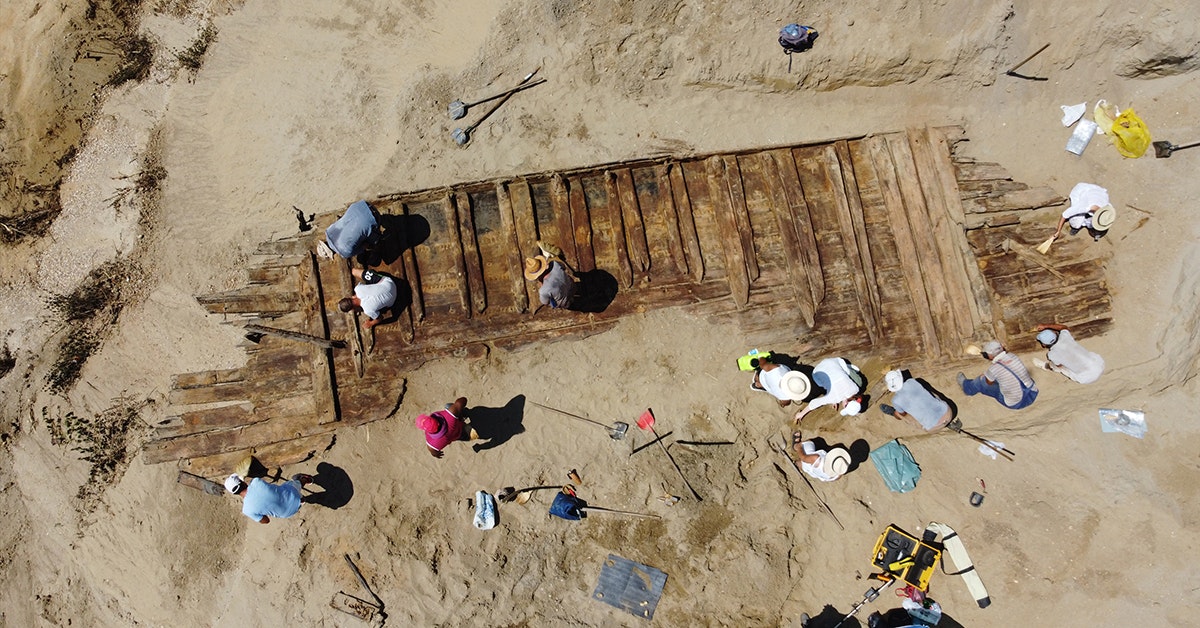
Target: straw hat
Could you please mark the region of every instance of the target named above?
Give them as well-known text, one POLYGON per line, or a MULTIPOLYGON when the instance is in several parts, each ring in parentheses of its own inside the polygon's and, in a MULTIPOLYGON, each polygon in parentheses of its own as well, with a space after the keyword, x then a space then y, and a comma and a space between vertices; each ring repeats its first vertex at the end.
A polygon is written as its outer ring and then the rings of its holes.
POLYGON ((888 390, 894 393, 901 390, 903 383, 903 373, 899 370, 890 370, 885 375, 885 382, 888 390))
POLYGON ((1111 204, 1107 204, 1097 210, 1092 219, 1093 228, 1099 231, 1107 231, 1115 221, 1116 210, 1111 204))
POLYGON ((825 457, 822 466, 822 471, 827 475, 833 477, 839 477, 848 471, 852 459, 847 450, 838 446, 829 451, 825 457))
POLYGON ((535 281, 549 269, 549 261, 544 255, 538 255, 532 258, 526 258, 524 270, 524 275, 527 280, 535 281))
POLYGON ((803 373, 793 370, 783 375, 780 381, 780 386, 782 393, 786 395, 789 399, 796 401, 802 401, 807 398, 811 390, 811 383, 808 377, 803 373))

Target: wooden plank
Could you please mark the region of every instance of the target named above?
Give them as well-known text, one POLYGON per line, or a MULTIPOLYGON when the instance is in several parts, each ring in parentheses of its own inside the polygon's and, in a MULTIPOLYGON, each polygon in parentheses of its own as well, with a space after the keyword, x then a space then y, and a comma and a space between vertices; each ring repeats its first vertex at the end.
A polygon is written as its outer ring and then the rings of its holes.
POLYGON ((246 380, 247 370, 240 368, 235 368, 211 370, 197 372, 177 374, 173 377, 173 387, 178 389, 197 388, 242 381, 246 380))
MULTIPOLYGON (((496 192, 501 220, 501 228, 508 235, 511 246, 507 253, 506 260, 504 264, 508 273, 516 311, 523 313, 529 311, 530 297, 523 274, 523 258, 521 254, 521 243, 519 242, 513 205, 509 192, 508 185, 499 181, 496 185, 496 192)), ((538 303, 535 293, 532 303, 538 303)))
POLYGON ((898 257, 904 269, 905 279, 908 285, 918 328, 925 343, 926 354, 932 356, 943 355, 932 313, 931 296, 924 280, 923 270, 917 252, 917 246, 906 215, 905 205, 898 178, 898 174, 886 139, 881 136, 872 136, 862 141, 870 157, 885 205, 891 219, 898 257))
MULTIPOLYGON (((515 235, 522 258, 535 256, 540 253, 537 244, 539 237, 536 217, 529 185, 526 179, 518 179, 507 186, 514 222, 515 235)), ((539 302, 539 285, 535 282, 523 281, 529 303, 535 307, 539 302)), ((523 259, 519 268, 523 270, 523 259)))
POLYGON ((855 281, 863 310, 868 333, 873 344, 880 341, 881 304, 871 251, 871 244, 867 237, 861 199, 847 142, 843 141, 834 142, 832 149, 836 157, 837 173, 843 187, 839 189, 837 180, 833 181, 835 193, 839 191, 839 221, 856 268, 855 281))
POLYGON ((580 177, 567 179, 568 199, 571 215, 571 221, 573 226, 577 269, 581 272, 588 272, 596 268, 592 238, 592 228, 583 181, 580 177))
POLYGON ((677 272, 684 275, 689 275, 689 269, 681 233, 679 217, 677 213, 669 173, 669 166, 665 164, 653 166, 653 171, 657 186, 657 195, 656 195, 658 214, 662 217, 667 236, 667 246, 669 255, 677 272))
POLYGON ((266 241, 259 244, 255 249, 254 254, 259 255, 270 255, 301 256, 309 252, 311 248, 311 243, 309 239, 285 238, 285 239, 266 241))
MULTIPOLYGON (((351 348, 351 355, 354 363, 356 374, 359 378, 363 377, 365 370, 365 353, 362 338, 362 332, 356 311, 343 312, 343 318, 351 348)), ((337 295, 353 295, 353 277, 349 260, 336 258, 331 261, 333 269, 333 279, 336 284, 337 295)))
POLYGON ((298 365, 307 359, 296 352, 293 360, 274 362, 256 368, 255 377, 245 380, 214 384, 207 386, 172 389, 168 394, 168 403, 172 406, 182 406, 257 400, 269 400, 290 394, 291 391, 303 389, 311 384, 311 375, 306 371, 288 369, 289 362, 298 365))
POLYGON ((972 251, 970 244, 966 237, 965 211, 960 194, 954 193, 961 188, 957 177, 962 171, 956 169, 952 159, 953 147, 951 142, 956 141, 956 136, 949 133, 950 129, 942 128, 927 128, 931 143, 937 146, 932 152, 936 174, 954 231, 955 251, 958 262, 957 267, 961 268, 971 298, 969 302, 973 322, 978 326, 990 327, 993 323, 991 300, 987 284, 972 251))
MULTIPOLYGON (((316 416, 321 423, 336 422, 339 418, 334 389, 334 373, 332 359, 332 348, 325 346, 313 346, 309 349, 311 377, 316 416)), ((324 309, 318 262, 315 254, 310 253, 308 263, 300 266, 300 291, 302 298, 302 311, 309 322, 306 326, 312 336, 329 340, 329 328, 324 309)))
POLYGON ((928 127, 909 129, 907 133, 910 147, 918 172, 918 179, 926 204, 940 262, 943 284, 948 298, 947 305, 957 325, 957 333, 962 338, 971 338, 982 321, 961 258, 960 240, 965 244, 965 232, 954 211, 954 205, 961 209, 961 201, 956 190, 950 189, 950 197, 946 198, 946 188, 939 179, 938 169, 934 152, 939 148, 932 140, 928 127))
POLYGON ((157 424, 153 434, 154 442, 204 431, 231 428, 250 424, 267 419, 255 415, 254 403, 244 402, 235 404, 184 412, 177 416, 167 418, 157 424))
POLYGON ((780 184, 780 173, 775 160, 770 153, 760 153, 758 157, 765 180, 775 184, 767 186, 767 191, 778 225, 781 241, 781 246, 795 301, 795 305, 800 312, 806 326, 810 329, 814 326, 816 309, 805 263, 807 257, 803 251, 795 216, 788 200, 784 185, 780 184))
POLYGON ((622 286, 629 288, 633 286, 634 269, 630 257, 627 245, 623 214, 617 180, 617 175, 611 171, 604 171, 604 181, 606 193, 606 203, 600 213, 608 218, 610 229, 610 237, 617 260, 617 274, 622 286))
POLYGON ((724 183, 728 196, 728 200, 737 230, 746 266, 747 276, 751 283, 757 281, 760 274, 755 247, 754 236, 751 225, 739 163, 736 156, 729 155, 722 157, 724 168, 724 183))
POLYGON ((734 304, 739 310, 745 308, 749 303, 750 280, 747 270, 744 251, 733 210, 729 203, 729 196, 724 163, 719 157, 713 157, 706 160, 710 194, 721 244, 724 253, 727 279, 734 304))
POLYGON ((906 134, 896 133, 885 136, 891 153, 910 229, 915 243, 922 273, 920 277, 925 284, 929 297, 940 347, 951 354, 955 353, 963 338, 958 333, 954 313, 950 306, 948 293, 942 280, 943 270, 929 213, 920 183, 913 155, 906 134))
POLYGON ((295 272, 296 266, 273 267, 261 266, 255 266, 247 270, 250 285, 257 285, 276 284, 284 282, 295 272))
POLYGON ((695 283, 704 280, 705 270, 705 264, 693 213, 683 168, 679 163, 669 163, 666 169, 673 201, 674 213, 678 220, 678 227, 685 254, 686 266, 691 278, 695 283))
POLYGON ((819 307, 825 297, 825 283, 820 256, 810 210, 807 204, 797 169, 794 154, 790 149, 778 149, 767 152, 775 163, 780 185, 783 190, 794 217, 794 224, 799 240, 801 249, 806 257, 804 267, 808 275, 808 285, 812 295, 813 307, 819 307))
POLYGON ((563 254, 574 269, 578 267, 578 262, 580 255, 574 239, 575 232, 573 228, 569 196, 565 180, 560 174, 555 173, 551 178, 550 185, 550 194, 554 223, 558 236, 555 244, 563 250, 563 254))
POLYGON ((646 234, 646 230, 631 171, 629 168, 621 168, 614 172, 617 191, 624 229, 629 260, 634 272, 648 273, 651 267, 651 259, 646 234))
POLYGON ((460 239, 471 304, 468 310, 477 313, 483 313, 487 308, 486 287, 483 271, 482 260, 478 244, 470 195, 464 192, 455 192, 454 197, 454 204, 457 210, 458 226, 458 235, 460 239))
MULTIPOLYGON (((985 162, 972 162, 968 163, 956 163, 956 179, 961 182, 972 181, 1006 180, 1011 182, 1011 176, 1000 164, 985 162)), ((946 139, 944 134, 940 134, 943 140, 946 139)))
POLYGON ((459 298, 459 306, 464 316, 470 318, 474 310, 470 290, 470 280, 468 276, 464 249, 461 234, 460 212, 455 201, 456 195, 449 191, 443 196, 442 205, 448 227, 448 237, 454 268, 454 275, 457 280, 457 290, 459 298))
POLYGON ((267 469, 285 468, 311 460, 315 455, 331 448, 334 441, 334 434, 325 433, 302 438, 273 443, 262 444, 225 453, 190 458, 182 460, 179 465, 182 471, 209 478, 223 478, 233 471, 247 456, 253 455, 267 469))
MULTIPOLYGON (((403 268, 403 277, 409 284, 411 291, 411 298, 410 307, 414 328, 425 319, 425 297, 421 279, 420 269, 418 265, 416 253, 412 245, 404 248, 401 255, 403 268)), ((402 215, 411 216, 407 204, 400 204, 402 215)))
POLYGON ((332 424, 320 424, 312 414, 304 414, 291 408, 277 414, 264 417, 266 410, 259 410, 254 413, 255 422, 242 422, 230 428, 219 428, 207 427, 202 431, 184 433, 177 436, 150 441, 143 446, 143 459, 148 465, 162 462, 229 452, 244 449, 248 443, 274 443, 331 431, 336 427, 332 424))
POLYGON ((978 203, 963 205, 976 212, 1028 211, 1061 205, 1067 200, 1059 194, 1054 189, 1044 186, 1029 189, 1008 191, 996 196, 981 197, 978 203))

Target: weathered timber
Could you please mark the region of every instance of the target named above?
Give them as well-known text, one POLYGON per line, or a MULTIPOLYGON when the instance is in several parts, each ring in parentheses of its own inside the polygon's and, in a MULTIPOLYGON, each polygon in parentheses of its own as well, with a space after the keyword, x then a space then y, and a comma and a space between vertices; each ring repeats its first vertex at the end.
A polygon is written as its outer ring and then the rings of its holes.
MULTIPOLYGON (((380 213, 428 223, 429 235, 406 243, 379 268, 403 277, 412 289, 413 305, 398 323, 378 326, 369 363, 360 348, 336 352, 267 335, 259 345, 242 344, 249 362, 241 368, 179 376, 169 398, 181 409, 144 448, 147 462, 184 458, 184 467, 221 476, 245 453, 275 450, 281 460, 298 461, 331 444, 334 431, 393 416, 404 393, 404 374, 435 358, 482 359, 489 351, 582 337, 610 329, 623 317, 670 306, 736 326, 747 340, 806 356, 869 355, 896 365, 960 359, 959 346, 980 340, 990 315, 995 334, 1016 351, 1030 345, 1037 322, 1066 323, 1081 334, 1100 333, 1112 324, 1101 250, 1074 239, 1059 243, 1052 258, 1030 261, 1023 248, 1044 240, 1049 224, 965 230, 975 219, 992 223, 1048 200, 1046 191, 1031 191, 999 169, 954 154, 961 127, 937 127, 851 140, 710 155, 640 159, 563 171, 516 175, 382 197, 373 203, 380 213), (523 279, 522 257, 534 254, 538 238, 558 244, 581 272, 602 271, 616 280, 617 292, 600 312, 529 311, 537 286, 523 279), (323 423, 321 403, 335 402, 339 422, 323 423), (322 372, 332 394, 321 401, 322 372), (331 357, 323 367, 315 349, 331 357)), ((345 260, 320 263, 318 273, 303 274, 319 230, 262 249, 273 252, 247 272, 252 288, 208 297, 209 309, 268 317, 275 329, 298 329, 326 339, 355 337, 357 319, 325 315, 352 285, 345 260)), ((332 212, 317 217, 318 229, 337 218, 332 212)))
POLYGON ((334 347, 329 345, 329 329, 323 299, 323 291, 320 281, 320 271, 316 255, 310 252, 308 263, 300 265, 299 288, 303 315, 310 322, 306 325, 315 344, 309 351, 312 377, 312 387, 315 404, 315 412, 321 424, 338 421, 337 403, 334 387, 335 374, 333 368, 331 351, 334 347))
POLYGON ((248 332, 266 335, 271 335, 295 341, 316 345, 320 347, 332 349, 337 348, 344 348, 347 344, 343 341, 330 339, 304 333, 256 324, 246 324, 242 327, 248 332))
MULTIPOLYGON (((284 468, 310 460, 316 454, 327 450, 333 445, 334 437, 331 432, 302 438, 264 444, 249 448, 239 449, 226 453, 188 458, 181 466, 186 472, 209 478, 222 478, 232 472, 246 456, 253 455, 267 469, 284 468)), ((285 476, 291 474, 285 471, 285 476)), ((309 469, 310 474, 315 470, 309 469)))

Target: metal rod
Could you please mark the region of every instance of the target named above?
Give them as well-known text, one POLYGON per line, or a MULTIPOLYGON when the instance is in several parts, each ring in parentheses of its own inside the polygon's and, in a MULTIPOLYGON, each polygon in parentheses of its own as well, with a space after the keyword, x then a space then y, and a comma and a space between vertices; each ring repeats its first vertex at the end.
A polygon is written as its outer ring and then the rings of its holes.
POLYGON ((638 513, 629 511, 618 510, 594 506, 589 505, 581 509, 586 511, 590 510, 622 514, 644 518, 661 519, 660 515, 638 513))
POLYGON ((604 428, 605 430, 612 431, 613 428, 602 423, 582 416, 577 415, 555 408, 531 401, 527 402, 533 405, 548 410, 579 420, 594 424, 604 428))
POLYGON ((787 441, 785 437, 784 442, 785 446, 781 449, 772 443, 772 448, 777 450, 786 458, 791 462, 793 466, 821 504, 826 512, 830 515, 842 531, 846 529, 817 491, 800 466, 791 455, 787 452, 787 441))
POLYGON ((381 611, 385 606, 382 600, 374 592, 367 583, 364 577, 351 558, 348 554, 344 554, 345 560, 350 567, 357 578, 361 585, 367 592, 371 594, 378 604, 381 611))
POLYGON ((651 447, 654 443, 662 440, 673 434, 673 431, 667 433, 652 440, 642 445, 637 447, 631 451, 630 456, 631 457, 635 454, 647 448, 651 447))
POLYGON ((656 437, 655 443, 657 442, 674 467, 677 472, 689 490, 698 501, 703 501, 703 499, 700 495, 690 484, 680 468, 666 447, 662 442, 662 436, 660 438, 653 425, 649 427, 656 437))

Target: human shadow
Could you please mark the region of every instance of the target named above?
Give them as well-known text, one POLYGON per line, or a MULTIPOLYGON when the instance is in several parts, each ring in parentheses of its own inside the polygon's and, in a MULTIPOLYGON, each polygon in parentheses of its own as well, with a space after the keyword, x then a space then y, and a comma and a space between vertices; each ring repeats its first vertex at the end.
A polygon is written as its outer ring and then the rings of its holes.
POLYGON ((385 264, 390 265, 396 262, 404 251, 415 247, 427 241, 431 236, 431 225, 425 217, 418 215, 395 215, 385 214, 377 217, 382 231, 379 241, 369 251, 365 251, 356 258, 363 267, 373 267, 385 264))
POLYGON ((839 611, 832 605, 826 604, 820 614, 810 617, 809 621, 803 625, 807 628, 832 628, 839 625, 844 628, 862 628, 863 624, 855 617, 846 618, 846 614, 839 611))
POLYGON ((847 473, 857 470, 860 466, 868 461, 871 449, 869 443, 864 439, 860 438, 852 442, 847 448, 851 458, 851 463, 847 471, 847 473))
MULTIPOLYGON (((874 628, 903 628, 915 625, 922 625, 912 618, 904 608, 894 608, 884 612, 873 612, 872 616, 878 614, 878 618, 874 623, 868 624, 874 628)), ((962 624, 943 613, 937 624, 937 628, 963 628, 962 624)), ((813 628, 817 627, 810 623, 813 628)))
POLYGON ((619 291, 619 285, 617 279, 610 273, 601 269, 595 269, 577 274, 579 281, 574 299, 568 309, 588 313, 599 313, 605 311, 615 299, 619 291))
POLYGON ((468 407, 467 414, 471 427, 477 431, 481 440, 487 441, 472 444, 472 449, 477 452, 498 447, 506 442, 516 435, 524 432, 523 419, 525 400, 525 395, 517 395, 502 407, 496 408, 481 406, 468 407))
POLYGON ((320 462, 317 467, 317 472, 313 477, 313 484, 321 487, 324 491, 308 494, 302 498, 302 502, 320 505, 330 509, 335 510, 349 503, 353 496, 354 490, 352 480, 344 470, 327 462, 320 462))

